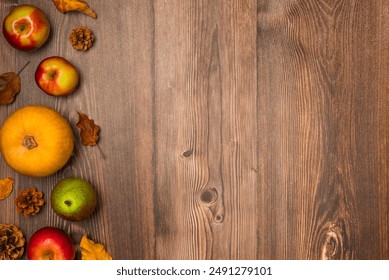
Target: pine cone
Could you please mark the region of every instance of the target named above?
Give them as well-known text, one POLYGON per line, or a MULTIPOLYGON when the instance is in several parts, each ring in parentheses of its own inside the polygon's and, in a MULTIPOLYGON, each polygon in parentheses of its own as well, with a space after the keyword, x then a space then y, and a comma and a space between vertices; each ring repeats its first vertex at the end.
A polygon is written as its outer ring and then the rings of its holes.
POLYGON ((35 187, 31 187, 24 190, 19 191, 18 195, 15 200, 15 203, 17 207, 17 211, 27 217, 31 215, 34 216, 38 213, 39 213, 40 209, 44 204, 43 195, 43 193, 38 191, 35 187))
POLYGON ((25 239, 22 232, 15 225, 9 224, 0 224, 0 260, 13 260, 20 259, 24 252, 25 239))
POLYGON ((81 26, 81 27, 73 29, 69 37, 69 39, 73 47, 74 48, 81 51, 85 51, 92 47, 95 38, 94 35, 91 30, 84 26, 81 26))

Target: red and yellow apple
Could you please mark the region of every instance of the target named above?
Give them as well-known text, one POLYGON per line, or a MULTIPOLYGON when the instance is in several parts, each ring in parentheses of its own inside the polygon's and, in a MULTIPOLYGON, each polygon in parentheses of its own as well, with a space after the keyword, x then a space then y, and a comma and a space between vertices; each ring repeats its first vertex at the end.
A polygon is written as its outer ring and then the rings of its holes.
POLYGON ((35 75, 35 80, 39 88, 43 90, 46 93, 53 96, 65 96, 71 94, 75 89, 78 83, 79 79, 79 75, 77 70, 75 66, 63 57, 56 56, 52 56, 44 59, 39 64, 36 70, 35 75))
POLYGON ((27 258, 30 260, 73 260, 75 257, 75 249, 73 245, 73 241, 67 233, 61 229, 56 227, 45 227, 36 231, 31 237, 27 247, 27 258))
POLYGON ((44 12, 38 7, 30 5, 19 5, 14 8, 4 19, 2 28, 4 36, 10 45, 19 50, 26 51, 30 51, 40 48, 47 40, 50 33, 50 24, 44 12))

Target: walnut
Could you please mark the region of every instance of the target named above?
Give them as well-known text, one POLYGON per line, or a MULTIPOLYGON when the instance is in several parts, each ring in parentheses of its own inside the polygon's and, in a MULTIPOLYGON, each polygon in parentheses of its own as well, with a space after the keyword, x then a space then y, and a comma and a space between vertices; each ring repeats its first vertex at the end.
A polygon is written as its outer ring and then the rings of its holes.
POLYGON ((0 224, 0 260, 13 260, 20 259, 24 252, 25 239, 22 232, 15 225, 9 224, 0 224))
POLYGON ((81 26, 81 27, 73 29, 69 37, 69 39, 74 49, 80 50, 81 51, 85 51, 92 47, 95 38, 94 35, 91 30, 84 26, 81 26))
POLYGON ((36 187, 31 187, 24 190, 19 191, 18 195, 15 200, 15 203, 17 207, 17 211, 27 217, 28 216, 35 216, 38 212, 39 214, 40 208, 44 205, 43 194, 44 193, 37 191, 36 187))

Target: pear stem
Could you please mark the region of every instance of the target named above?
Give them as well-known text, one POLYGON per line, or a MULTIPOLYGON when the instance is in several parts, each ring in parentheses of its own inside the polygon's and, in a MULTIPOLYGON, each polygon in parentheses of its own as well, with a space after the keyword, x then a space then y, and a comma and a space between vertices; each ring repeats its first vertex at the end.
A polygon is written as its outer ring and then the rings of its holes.
POLYGON ((19 76, 28 65, 30 62, 29 60, 18 72, 17 75, 19 76))

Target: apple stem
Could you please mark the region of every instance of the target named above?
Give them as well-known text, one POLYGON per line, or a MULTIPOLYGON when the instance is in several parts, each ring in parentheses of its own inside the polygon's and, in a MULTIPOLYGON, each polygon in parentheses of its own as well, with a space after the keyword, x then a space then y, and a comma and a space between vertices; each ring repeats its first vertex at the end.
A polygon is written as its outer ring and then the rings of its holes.
POLYGON ((28 65, 30 62, 29 60, 18 72, 17 75, 19 76, 28 65))

